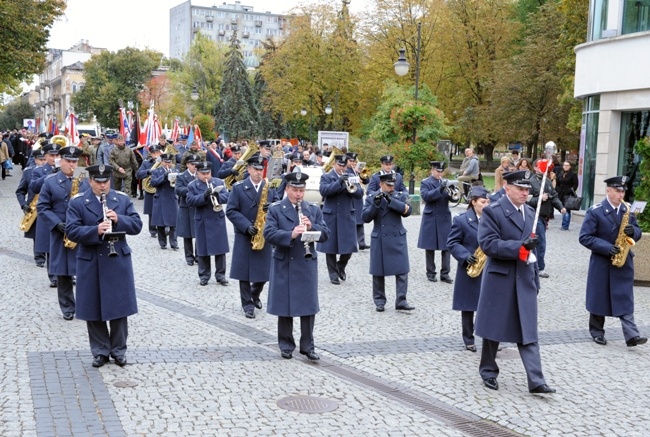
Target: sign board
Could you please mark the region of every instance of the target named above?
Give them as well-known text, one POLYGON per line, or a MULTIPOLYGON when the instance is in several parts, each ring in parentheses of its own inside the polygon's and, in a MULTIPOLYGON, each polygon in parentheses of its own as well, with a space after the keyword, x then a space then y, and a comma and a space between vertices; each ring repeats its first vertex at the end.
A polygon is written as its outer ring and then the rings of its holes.
POLYGON ((323 149, 323 144, 327 143, 331 147, 336 147, 340 149, 344 147, 349 151, 349 132, 329 131, 318 131, 318 145, 321 150, 323 149))
POLYGON ((23 125, 22 123, 23 128, 27 129, 28 131, 33 132, 35 133, 37 128, 36 129, 36 124, 35 119, 23 119, 23 125))
POLYGON ((452 144, 450 140, 438 140, 437 143, 437 147, 439 152, 446 158, 450 157, 451 152, 452 144))

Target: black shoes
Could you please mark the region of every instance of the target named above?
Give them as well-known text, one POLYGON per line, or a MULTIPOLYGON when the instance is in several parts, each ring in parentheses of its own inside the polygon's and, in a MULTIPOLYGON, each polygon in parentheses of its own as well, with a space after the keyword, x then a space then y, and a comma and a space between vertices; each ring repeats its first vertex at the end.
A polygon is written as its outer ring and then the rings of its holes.
POLYGON ((385 308, 386 307, 382 304, 378 304, 377 306, 376 304, 376 311, 379 312, 384 312, 385 308))
POLYGON ((63 314, 63 316, 64 320, 69 321, 74 319, 74 313, 70 312, 67 312, 63 314))
POLYGON ((492 390, 498 390, 498 383, 496 378, 488 378, 483 380, 484 385, 488 388, 492 390))
POLYGON ((288 350, 285 350, 281 351, 281 357, 285 359, 291 359, 292 357, 292 352, 288 350))
POLYGON ((331 283, 336 285, 340 285, 341 282, 340 281, 338 277, 336 278, 332 278, 330 279, 331 283))
POLYGON ((179 250, 179 247, 177 246, 171 246, 171 249, 175 251, 179 250))
POLYGON ((607 343, 607 342, 604 336, 602 335, 594 337, 593 336, 593 341, 598 344, 601 345, 606 345, 607 343))
POLYGON ((255 299, 254 297, 253 301, 254 305, 257 309, 262 309, 263 307, 262 303, 260 299, 255 299))
POLYGON ((217 280, 218 283, 223 286, 227 286, 229 283, 227 279, 223 278, 217 280))
POLYGON ((300 354, 305 355, 308 360, 313 362, 315 361, 319 361, 320 359, 319 355, 314 352, 315 351, 307 352, 300 351, 300 354))
POLYGON ((445 275, 446 276, 441 276, 441 281, 449 284, 453 284, 453 281, 449 276, 445 275))
POLYGON ((432 276, 434 277, 428 277, 428 280, 431 282, 436 282, 438 281, 436 276, 432 276))
POLYGON ((57 288, 58 282, 57 284, 57 280, 53 280, 51 281, 50 282, 50 288, 57 288))
POLYGON ((339 269, 339 278, 343 281, 344 281, 348 278, 347 277, 346 273, 344 269, 339 269))
POLYGON ((161 246, 159 247, 163 250, 166 250, 168 248, 165 246, 161 246))
POLYGON ((191 261, 186 261, 188 266, 194 266, 194 262, 193 260, 191 261))
POLYGON ((209 280, 207 279, 200 279, 200 284, 201 286, 205 286, 207 285, 209 280))
POLYGON ((396 307, 395 309, 398 310, 410 311, 415 309, 415 307, 407 303, 401 305, 396 307))
POLYGON ((556 393, 556 390, 552 388, 545 384, 542 385, 534 389, 530 390, 530 393, 541 394, 547 394, 556 393))
POLYGON ((157 238, 157 232, 150 232, 150 236, 153 238, 157 238))
POLYGON ((245 317, 249 319, 254 319, 255 317, 255 315, 254 310, 249 310, 245 311, 245 317))
POLYGON ((109 362, 109 358, 105 356, 101 355, 97 355, 99 356, 95 357, 92 363, 92 366, 96 368, 102 367, 104 365, 109 362))
POLYGON ((127 361, 125 357, 113 357, 116 365, 123 367, 127 364, 127 361))
POLYGON ((360 245, 359 247, 359 250, 365 250, 370 249, 370 245, 366 245, 368 244, 364 245, 360 245))
POLYGON ((36 266, 41 268, 44 267, 44 262, 38 262, 37 261, 36 266))
POLYGON ((645 337, 636 336, 626 341, 627 346, 629 347, 633 347, 639 345, 644 344, 649 340, 645 337))
POLYGON ((475 345, 473 344, 469 345, 467 345, 465 346, 466 350, 473 352, 477 352, 477 349, 475 345))

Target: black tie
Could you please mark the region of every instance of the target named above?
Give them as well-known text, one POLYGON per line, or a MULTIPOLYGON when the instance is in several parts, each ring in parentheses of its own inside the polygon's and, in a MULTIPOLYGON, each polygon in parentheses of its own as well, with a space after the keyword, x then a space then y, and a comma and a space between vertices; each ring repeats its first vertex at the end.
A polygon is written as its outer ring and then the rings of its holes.
POLYGON ((519 211, 522 217, 522 220, 523 218, 525 222, 525 216, 523 207, 521 207, 520 206, 519 211))

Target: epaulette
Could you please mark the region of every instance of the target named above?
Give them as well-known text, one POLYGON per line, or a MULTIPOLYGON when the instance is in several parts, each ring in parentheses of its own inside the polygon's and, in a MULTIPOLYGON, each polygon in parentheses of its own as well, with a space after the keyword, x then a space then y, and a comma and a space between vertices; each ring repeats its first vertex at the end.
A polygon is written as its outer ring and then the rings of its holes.
POLYGON ((598 203, 597 203, 591 206, 590 209, 596 209, 602 207, 602 203, 600 202, 598 203))
POLYGON ((51 173, 47 175, 46 175, 44 180, 45 180, 51 177, 58 175, 58 171, 57 173, 51 173))
POLYGON ((491 203, 487 205, 488 207, 492 208, 497 207, 495 206, 499 203, 494 202, 496 203, 491 203))
POLYGON ((282 202, 281 201, 277 201, 272 203, 268 206, 270 207, 278 205, 282 202))
POLYGON ((83 194, 85 193, 81 192, 79 193, 78 193, 74 196, 73 196, 71 200, 74 199, 78 198, 79 197, 85 195, 83 194))
POLYGON ((114 190, 115 192, 115 193, 125 196, 129 197, 126 193, 118 190, 114 190))
POLYGON ((241 184, 245 181, 243 179, 242 181, 238 181, 236 182, 232 185, 233 187, 241 184))

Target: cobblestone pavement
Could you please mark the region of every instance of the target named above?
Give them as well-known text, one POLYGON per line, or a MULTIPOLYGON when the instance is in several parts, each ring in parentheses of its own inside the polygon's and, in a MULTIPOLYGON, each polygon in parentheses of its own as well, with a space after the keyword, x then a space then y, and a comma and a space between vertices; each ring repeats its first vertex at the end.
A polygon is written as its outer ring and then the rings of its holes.
MULTIPOLYGON (((130 318, 128 365, 122 369, 111 363, 99 369, 92 368, 85 323, 63 321, 44 269, 34 266, 31 243, 17 229, 22 214, 13 195, 21 173, 17 168, 14 176, 0 183, 0 262, 3 268, 0 379, 0 436, 168 435, 363 436, 559 435, 578 436, 608 435, 647 436, 650 401, 650 345, 626 348, 618 320, 607 318, 607 347, 596 345, 589 336, 584 300, 588 252, 577 243, 578 225, 563 233, 558 219, 551 223, 548 235, 547 270, 552 277, 543 280, 539 300, 539 321, 542 358, 546 379, 558 392, 552 396, 529 395, 521 362, 513 345, 508 345, 498 354, 501 371, 499 392, 485 389, 478 374, 479 355, 464 350, 460 332, 460 314, 450 310, 453 285, 426 281, 423 251, 416 249, 420 215, 404 220, 409 231, 410 262, 409 301, 418 308, 411 313, 395 312, 389 304, 385 313, 377 313, 372 302, 367 250, 353 255, 346 280, 340 287, 328 283, 324 258, 320 256, 321 310, 316 319, 315 340, 321 363, 313 365, 298 356, 291 360, 281 360, 276 344, 276 318, 261 311, 250 321, 240 310, 237 284, 200 286, 196 268, 185 265, 182 252, 162 251, 146 231, 131 239, 140 313, 130 318), (304 395, 337 402, 336 410, 318 414, 288 411, 277 406, 284 397, 304 395)), ((643 334, 650 334, 650 289, 636 288, 636 320, 643 334)), ((388 297, 394 293, 394 281, 387 280, 388 297)), ((135 200, 136 207, 141 211, 142 201, 135 200)))

